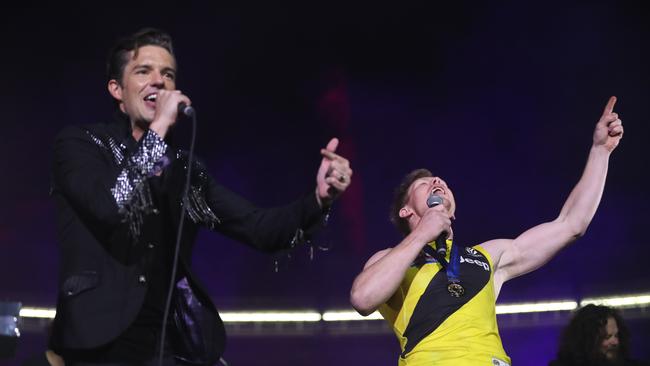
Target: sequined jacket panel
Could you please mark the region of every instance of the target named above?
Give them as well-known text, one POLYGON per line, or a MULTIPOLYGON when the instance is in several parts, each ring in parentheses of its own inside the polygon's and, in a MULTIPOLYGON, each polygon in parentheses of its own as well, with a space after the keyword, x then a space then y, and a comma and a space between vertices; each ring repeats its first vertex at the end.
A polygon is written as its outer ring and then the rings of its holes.
POLYGON ((109 342, 123 332, 135 318, 143 302, 147 287, 142 275, 147 272, 146 249, 147 227, 142 225, 148 215, 155 215, 162 209, 168 209, 174 223, 179 220, 183 205, 188 210, 181 238, 180 266, 185 276, 177 281, 174 318, 177 329, 184 333, 184 358, 203 365, 216 361, 223 350, 225 339, 223 325, 211 300, 190 270, 189 264, 198 227, 206 227, 264 251, 274 251, 287 248, 307 238, 323 224, 324 214, 312 193, 287 205, 273 208, 259 208, 216 182, 209 174, 202 163, 196 161, 192 168, 191 184, 187 201, 181 200, 187 169, 187 153, 172 148, 151 130, 137 142, 132 137, 127 117, 118 113, 112 123, 65 128, 55 139, 52 195, 56 204, 58 238, 61 248, 61 260, 57 313, 53 328, 52 343, 54 347, 82 349, 98 347, 109 342), (147 179, 155 174, 162 174, 166 182, 168 202, 157 207, 151 199, 147 179))

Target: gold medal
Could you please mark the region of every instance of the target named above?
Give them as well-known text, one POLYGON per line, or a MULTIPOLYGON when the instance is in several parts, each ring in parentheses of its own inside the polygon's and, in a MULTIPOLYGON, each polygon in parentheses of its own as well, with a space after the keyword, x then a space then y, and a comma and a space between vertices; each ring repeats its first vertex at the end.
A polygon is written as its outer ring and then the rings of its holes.
POLYGON ((462 285, 458 282, 450 282, 447 287, 448 292, 452 295, 450 296, 452 296, 457 298, 462 296, 463 295, 465 291, 462 285))

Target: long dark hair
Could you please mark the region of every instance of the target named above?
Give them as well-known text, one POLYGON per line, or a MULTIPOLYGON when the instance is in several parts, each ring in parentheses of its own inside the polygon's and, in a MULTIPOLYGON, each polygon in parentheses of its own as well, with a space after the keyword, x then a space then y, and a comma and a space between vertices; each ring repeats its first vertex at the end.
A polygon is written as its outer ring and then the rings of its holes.
POLYGON ((610 364, 605 357, 600 351, 600 346, 605 336, 605 329, 607 322, 610 317, 615 319, 618 328, 619 346, 619 356, 622 360, 627 358, 629 349, 629 333, 619 313, 611 307, 590 304, 585 306, 578 310, 562 334, 559 350, 557 355, 557 359, 549 364, 553 366, 584 365, 605 365, 610 364))

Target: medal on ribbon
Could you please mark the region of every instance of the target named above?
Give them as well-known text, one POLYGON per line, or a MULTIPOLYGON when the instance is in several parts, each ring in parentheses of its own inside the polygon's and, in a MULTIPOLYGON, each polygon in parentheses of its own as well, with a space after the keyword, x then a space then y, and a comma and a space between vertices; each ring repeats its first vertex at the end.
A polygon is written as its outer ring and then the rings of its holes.
POLYGON ((446 268, 446 272, 448 280, 447 290, 452 297, 458 298, 464 295, 465 290, 461 283, 459 275, 460 269, 460 264, 458 252, 458 245, 453 245, 452 243, 451 250, 450 261, 446 268))

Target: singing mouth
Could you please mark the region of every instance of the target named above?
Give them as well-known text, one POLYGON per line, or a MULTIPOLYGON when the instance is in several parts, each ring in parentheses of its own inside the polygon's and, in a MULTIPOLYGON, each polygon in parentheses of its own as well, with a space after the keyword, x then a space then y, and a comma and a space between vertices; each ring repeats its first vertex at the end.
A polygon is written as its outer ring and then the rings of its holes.
POLYGON ((154 102, 157 100, 157 93, 151 93, 153 94, 149 94, 146 96, 144 98, 145 101, 154 102))
POLYGON ((443 189, 440 187, 436 187, 431 191, 431 195, 444 195, 445 193, 444 189, 443 189))

